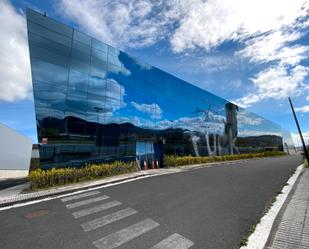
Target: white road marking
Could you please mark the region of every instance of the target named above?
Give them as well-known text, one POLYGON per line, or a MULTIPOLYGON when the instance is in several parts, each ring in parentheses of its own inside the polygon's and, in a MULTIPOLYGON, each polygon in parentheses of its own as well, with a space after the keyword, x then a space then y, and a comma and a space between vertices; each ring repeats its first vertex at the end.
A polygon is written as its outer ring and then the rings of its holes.
POLYGON ((67 208, 70 209, 86 205, 92 203, 108 199, 109 197, 105 195, 101 196, 93 198, 92 198, 77 202, 69 204, 66 205, 67 208))
POLYGON ((93 242, 93 243, 97 248, 102 249, 112 249, 117 247, 153 229, 160 225, 156 222, 148 218, 147 219, 123 229, 119 230, 119 231, 102 238, 98 240, 93 242))
MULTIPOLYGON (((112 186, 120 185, 122 184, 131 182, 136 181, 147 178, 159 176, 167 174, 173 174, 183 172, 188 170, 183 169, 185 170, 178 172, 172 172, 174 171, 160 173, 156 174, 144 175, 134 178, 116 182, 107 183, 103 185, 96 186, 86 185, 87 189, 83 190, 75 190, 73 188, 71 193, 61 194, 63 193, 57 193, 60 195, 44 197, 44 195, 43 194, 42 199, 35 200, 31 200, 20 203, 16 203, 8 206, 0 207, 0 211, 26 206, 35 204, 52 200, 62 198, 68 196, 74 195, 80 193, 88 192, 88 191, 111 187, 112 186)), ((206 164, 205 163, 205 168, 211 168, 218 165, 206 164)), ((194 165, 190 165, 192 166, 192 170, 197 170, 200 168, 194 168, 194 165)), ((236 164, 238 165, 242 167, 244 166, 241 164, 236 164)), ((223 166, 226 164, 222 163, 221 165, 223 166)), ((237 162, 236 159, 235 162, 237 162)), ((69 185, 68 188, 70 187, 69 185)))
POLYGON ((93 220, 87 222, 82 224, 81 225, 85 232, 91 231, 104 226, 112 223, 130 216, 137 213, 137 211, 131 208, 127 208, 107 215, 93 220))
POLYGON ((94 196, 92 195, 100 194, 100 192, 98 191, 91 191, 93 192, 88 192, 76 195, 70 196, 71 197, 66 197, 61 199, 62 202, 65 202, 78 199, 85 197, 94 196))
POLYGON ((26 206, 35 204, 52 200, 62 198, 68 196, 74 195, 80 193, 87 192, 91 190, 95 190, 123 184, 135 181, 146 178, 148 178, 161 175, 162 174, 154 174, 152 175, 148 175, 142 176, 135 178, 112 183, 109 183, 102 185, 94 187, 90 186, 88 189, 84 190, 77 190, 73 192, 64 194, 59 193, 59 195, 46 197, 43 196, 42 199, 36 200, 31 200, 21 203, 16 203, 9 206, 1 207, 0 206, 0 211, 26 206))
POLYGON ((150 249, 187 249, 194 245, 195 244, 191 241, 180 235, 176 233, 172 235, 163 240, 157 244, 153 247, 150 249))
POLYGON ((113 202, 109 202, 102 204, 89 208, 72 213, 72 214, 74 217, 75 218, 79 218, 85 216, 102 211, 103 211, 108 209, 122 204, 121 202, 117 201, 111 201, 113 202))

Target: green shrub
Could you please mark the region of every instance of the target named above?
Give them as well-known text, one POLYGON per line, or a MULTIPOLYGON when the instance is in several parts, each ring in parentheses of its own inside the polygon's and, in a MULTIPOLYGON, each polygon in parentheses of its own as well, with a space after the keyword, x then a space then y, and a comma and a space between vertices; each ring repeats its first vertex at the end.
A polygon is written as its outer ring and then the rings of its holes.
POLYGON ((266 152, 262 152, 253 154, 237 154, 233 155, 213 156, 207 156, 194 157, 190 155, 188 156, 165 155, 164 160, 165 167, 166 166, 171 167, 175 167, 184 165, 201 164, 212 162, 234 160, 245 159, 262 157, 277 156, 286 155, 286 153, 279 151, 264 151, 266 152))
POLYGON ((34 170, 29 173, 28 179, 31 183, 31 189, 37 189, 44 188, 72 183, 101 178, 109 176, 116 175, 138 171, 138 167, 136 162, 125 163, 123 162, 117 161, 110 164, 88 165, 82 168, 53 168, 49 170, 45 170, 39 169, 34 170))

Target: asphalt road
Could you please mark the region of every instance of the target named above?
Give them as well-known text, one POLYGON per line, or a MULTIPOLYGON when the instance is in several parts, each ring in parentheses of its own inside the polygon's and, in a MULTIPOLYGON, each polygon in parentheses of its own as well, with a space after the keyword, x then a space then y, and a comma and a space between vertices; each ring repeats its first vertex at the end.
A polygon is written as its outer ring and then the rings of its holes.
POLYGON ((181 248, 204 249, 212 248, 229 249, 239 244, 241 238, 262 214, 266 203, 279 192, 283 184, 287 181, 291 173, 301 162, 300 157, 292 156, 267 159, 254 160, 227 165, 223 165, 142 179, 105 188, 90 192, 91 196, 77 197, 73 200, 63 199, 57 199, 8 210, 0 211, 0 248, 10 249, 63 248, 95 248, 140 249, 152 248, 159 249, 174 249, 181 248))

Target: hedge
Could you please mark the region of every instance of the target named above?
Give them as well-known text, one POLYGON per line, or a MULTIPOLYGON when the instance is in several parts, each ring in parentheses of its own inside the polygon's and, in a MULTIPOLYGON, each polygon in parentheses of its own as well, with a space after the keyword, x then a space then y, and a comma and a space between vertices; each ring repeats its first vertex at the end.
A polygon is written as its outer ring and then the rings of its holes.
POLYGON ((54 186, 80 182, 83 181, 96 179, 114 175, 116 175, 138 171, 138 165, 134 162, 126 163, 117 161, 110 164, 88 165, 84 167, 80 168, 53 168, 49 170, 45 170, 39 169, 34 170, 29 173, 28 179, 31 183, 31 189, 34 190, 35 189, 46 188, 54 186))
POLYGON ((225 161, 242 159, 257 158, 261 157, 278 156, 286 155, 286 153, 285 152, 277 151, 267 151, 265 152, 258 153, 252 154, 239 154, 233 155, 213 156, 205 157, 207 156, 200 157, 186 156, 182 156, 166 155, 164 158, 164 162, 165 166, 170 167, 175 167, 185 165, 200 164, 213 162, 220 161, 225 161))

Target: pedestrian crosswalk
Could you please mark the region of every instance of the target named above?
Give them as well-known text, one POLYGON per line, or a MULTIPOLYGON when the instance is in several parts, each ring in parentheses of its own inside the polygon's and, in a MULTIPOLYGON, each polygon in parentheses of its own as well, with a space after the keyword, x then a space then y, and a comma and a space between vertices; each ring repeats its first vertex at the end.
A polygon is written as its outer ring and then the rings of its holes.
POLYGON ((157 244, 153 247, 150 249, 182 249, 191 248, 189 247, 193 246, 193 242, 176 233, 163 240, 157 244))
POLYGON ((99 196, 99 197, 92 198, 77 202, 69 204, 66 205, 67 208, 70 209, 82 206, 87 205, 91 203, 98 202, 109 198, 108 196, 104 195, 103 196, 99 196))
POLYGON ((122 210, 121 210, 102 217, 92 220, 82 224, 81 225, 84 230, 85 231, 89 231, 94 230, 98 228, 106 225, 111 223, 125 218, 129 216, 133 215, 137 213, 137 211, 131 208, 127 208, 122 210))
POLYGON ((93 243, 97 248, 102 249, 111 249, 116 248, 121 245, 155 228, 160 224, 150 219, 146 219, 139 222, 137 223, 111 234, 98 240, 93 242, 93 243))
POLYGON ((99 194, 101 193, 98 191, 90 191, 92 192, 88 192, 84 193, 71 196, 64 198, 61 199, 63 203, 64 202, 75 200, 80 199, 84 197, 87 197, 99 194))
MULTIPOLYGON (((120 221, 132 216, 135 216, 139 219, 138 211, 130 207, 126 207, 120 202, 116 200, 109 201, 110 197, 106 195, 101 195, 100 191, 91 191, 62 198, 61 201, 65 203, 69 202, 71 203, 65 205, 68 210, 73 209, 82 208, 82 209, 72 212, 73 217, 79 220, 79 218, 88 216, 92 218, 80 224, 80 225, 84 232, 90 233, 90 232, 120 221), (112 210, 119 205, 120 210, 112 210), (99 214, 105 210, 105 215, 99 214), (94 214, 98 217, 93 217, 94 214)), ((125 246, 125 244, 140 237, 156 228, 160 228, 160 224, 150 218, 144 217, 141 220, 112 233, 106 234, 100 238, 96 238, 92 243, 95 248, 102 249, 112 249, 125 246)), ((172 234, 151 247, 151 249, 187 249, 192 247, 195 244, 190 240, 177 233, 172 234)))
POLYGON ((74 212, 73 213, 74 218, 78 218, 92 214, 109 209, 116 206, 121 205, 121 202, 115 201, 111 201, 113 202, 109 202, 105 203, 92 207, 78 211, 74 212))

